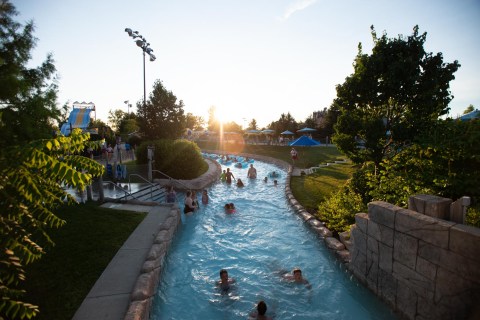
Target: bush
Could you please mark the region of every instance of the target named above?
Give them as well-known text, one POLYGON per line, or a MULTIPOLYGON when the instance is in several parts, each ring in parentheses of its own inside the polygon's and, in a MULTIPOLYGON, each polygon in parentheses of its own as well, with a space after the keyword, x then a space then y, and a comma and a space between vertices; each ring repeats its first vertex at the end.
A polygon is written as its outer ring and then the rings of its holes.
POLYGON ((157 170, 175 179, 191 179, 196 178, 205 172, 208 168, 208 166, 204 160, 198 147, 195 143, 185 140, 173 140, 161 139, 163 140, 147 141, 142 143, 136 150, 137 164, 144 164, 148 163, 147 154, 147 150, 148 146, 152 146, 155 148, 154 153, 154 170, 157 170))
POLYGON ((367 206, 362 203, 362 197, 354 191, 351 184, 351 179, 344 186, 327 200, 319 205, 318 210, 319 218, 326 223, 326 225, 332 232, 337 233, 350 230, 350 225, 355 224, 355 214, 367 211, 367 206))
POLYGON ((475 227, 480 228, 480 206, 477 205, 475 208, 475 206, 471 207, 468 208, 466 214, 466 219, 465 224, 470 225, 475 227))

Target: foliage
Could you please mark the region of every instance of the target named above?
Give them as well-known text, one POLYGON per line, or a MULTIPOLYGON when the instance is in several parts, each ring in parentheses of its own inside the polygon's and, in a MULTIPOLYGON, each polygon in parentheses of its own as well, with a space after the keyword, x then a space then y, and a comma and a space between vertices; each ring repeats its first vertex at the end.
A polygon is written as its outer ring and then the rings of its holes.
POLYGON ((391 159, 385 159, 379 166, 380 170, 377 175, 370 174, 368 178, 371 189, 370 195, 376 200, 383 200, 395 204, 406 207, 408 203, 408 197, 414 194, 423 193, 434 194, 455 200, 462 196, 469 196, 474 199, 480 199, 480 191, 478 187, 478 181, 480 181, 480 146, 478 142, 480 138, 480 121, 470 121, 466 122, 448 120, 439 122, 433 128, 420 138, 421 144, 412 145, 391 159))
POLYGON ((30 301, 40 306, 41 311, 37 318, 46 320, 61 319, 71 319, 92 287, 125 241, 147 214, 129 211, 115 210, 104 208, 92 201, 85 204, 79 204, 72 206, 63 206, 54 212, 60 218, 66 221, 65 226, 59 229, 50 230, 50 235, 56 246, 46 248, 47 255, 39 261, 27 266, 26 271, 29 276, 25 283, 25 287, 27 291, 26 298, 30 301))
POLYGON ((464 110, 463 115, 464 113, 464 115, 469 113, 475 110, 474 106, 471 104, 464 110))
POLYGON ((405 38, 401 35, 397 38, 387 38, 386 32, 379 39, 372 25, 372 35, 374 46, 371 55, 363 54, 361 43, 354 64, 354 73, 347 78, 343 84, 337 86, 337 97, 334 102, 340 112, 335 128, 334 141, 339 149, 356 163, 372 161, 377 165, 385 157, 394 155, 412 142, 427 128, 435 124, 438 118, 448 112, 448 105, 452 98, 449 88, 449 82, 454 79, 453 73, 460 67, 459 62, 444 63, 442 53, 428 53, 423 49, 427 33, 418 34, 418 26, 414 27, 412 35, 405 38))
POLYGON ((273 121, 268 127, 274 130, 278 133, 288 130, 295 133, 298 128, 298 126, 297 122, 289 112, 286 114, 282 113, 278 121, 273 121))
POLYGON ((328 229, 335 233, 338 233, 349 230, 351 225, 355 223, 355 214, 362 212, 366 212, 367 206, 362 203, 362 200, 360 195, 354 191, 349 182, 348 182, 334 194, 324 202, 319 205, 318 209, 318 213, 320 220, 324 221, 328 229))
POLYGON ((117 109, 113 110, 109 110, 108 115, 108 121, 115 132, 116 134, 120 134, 120 129, 121 123, 124 118, 128 117, 128 113, 127 113, 120 109, 117 109))
POLYGON ((157 80, 153 86, 153 90, 145 104, 137 103, 137 118, 141 133, 149 140, 162 139, 175 139, 181 136, 185 128, 184 104, 182 100, 177 102, 177 97, 170 91, 165 88, 160 80, 157 80))
POLYGON ((11 19, 18 14, 13 5, 8 1, 0 1, 0 103, 1 107, 0 120, 0 149, 9 146, 23 144, 32 140, 51 137, 56 126, 55 121, 61 117, 61 110, 57 108, 56 102, 57 94, 57 84, 54 76, 55 70, 52 55, 48 55, 46 59, 38 68, 28 68, 28 63, 31 58, 31 52, 34 48, 37 40, 33 35, 34 27, 33 22, 29 22, 21 29, 22 25, 11 19))
POLYGON ((142 143, 136 150, 137 163, 144 164, 148 162, 147 155, 147 150, 148 146, 154 146, 154 170, 158 170, 171 177, 177 179, 192 179, 197 177, 208 169, 199 149, 196 144, 187 140, 174 140, 161 139, 163 140, 147 141, 142 143))
POLYGON ((186 128, 189 128, 195 131, 200 131, 204 129, 205 120, 200 116, 196 116, 191 113, 187 113, 186 116, 186 128))
POLYGON ((469 207, 467 210, 465 222, 468 225, 474 226, 475 227, 480 228, 480 206, 477 205, 476 207, 469 207))
POLYGON ((258 127, 256 119, 252 118, 253 119, 249 122, 248 126, 249 127, 245 129, 247 130, 258 130, 258 127))
POLYGON ((2 250, 0 254, 0 289, 3 298, 0 304, 0 315, 9 319, 31 317, 38 312, 37 307, 19 300, 24 292, 18 287, 25 278, 24 266, 40 258, 44 253, 43 244, 53 244, 46 229, 60 227, 65 223, 52 212, 64 203, 71 204, 76 201, 64 191, 61 186, 67 184, 82 189, 89 184, 93 177, 103 174, 103 167, 91 159, 77 155, 81 153, 88 144, 89 134, 81 134, 79 130, 75 129, 70 137, 60 137, 53 139, 39 140, 17 147, 13 147, 3 150, 0 156, 0 208, 1 212, 0 223, 0 246, 2 250))

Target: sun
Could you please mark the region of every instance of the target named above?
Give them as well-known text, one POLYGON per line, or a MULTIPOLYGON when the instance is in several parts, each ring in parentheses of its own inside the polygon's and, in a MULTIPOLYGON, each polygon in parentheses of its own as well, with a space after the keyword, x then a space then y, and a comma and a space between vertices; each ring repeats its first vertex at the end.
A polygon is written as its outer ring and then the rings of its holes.
POLYGON ((220 125, 223 125, 226 120, 226 115, 224 109, 220 108, 219 107, 216 111, 215 116, 220 125))

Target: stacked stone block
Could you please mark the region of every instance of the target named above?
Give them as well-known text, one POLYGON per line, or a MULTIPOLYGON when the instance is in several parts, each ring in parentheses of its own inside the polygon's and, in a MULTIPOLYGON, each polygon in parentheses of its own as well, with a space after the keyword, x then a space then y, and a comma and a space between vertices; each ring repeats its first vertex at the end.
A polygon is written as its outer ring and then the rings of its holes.
POLYGON ((406 319, 466 319, 480 300, 480 229, 444 220, 378 201, 369 204, 367 213, 356 214, 356 223, 351 232, 353 247, 349 267, 356 277, 406 319))

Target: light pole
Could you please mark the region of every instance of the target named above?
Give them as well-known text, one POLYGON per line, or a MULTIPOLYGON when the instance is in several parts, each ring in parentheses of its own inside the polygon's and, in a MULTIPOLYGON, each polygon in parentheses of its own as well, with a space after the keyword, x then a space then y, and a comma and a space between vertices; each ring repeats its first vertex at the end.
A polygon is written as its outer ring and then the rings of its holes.
POLYGON ((142 49, 143 53, 143 66, 144 94, 144 98, 143 103, 145 108, 146 102, 146 90, 145 69, 145 56, 147 53, 150 57, 150 61, 155 61, 156 57, 152 54, 153 50, 154 49, 150 48, 150 43, 148 43, 146 39, 141 35, 140 35, 138 31, 132 31, 132 29, 126 27, 125 31, 131 37, 135 40, 136 45, 142 49))
POLYGON ((129 113, 130 115, 129 109, 130 111, 130 107, 133 105, 129 104, 129 100, 124 101, 125 104, 127 104, 127 110, 128 118, 130 118, 129 113))

